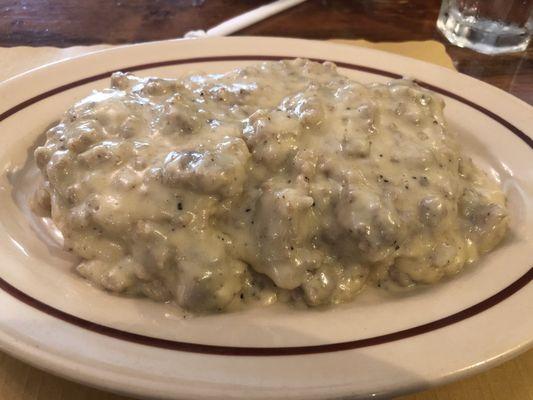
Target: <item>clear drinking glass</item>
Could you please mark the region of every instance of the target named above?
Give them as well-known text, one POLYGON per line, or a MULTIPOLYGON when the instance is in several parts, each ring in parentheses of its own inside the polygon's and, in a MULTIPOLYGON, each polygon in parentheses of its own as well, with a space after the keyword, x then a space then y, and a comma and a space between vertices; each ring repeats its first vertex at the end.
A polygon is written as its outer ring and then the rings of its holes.
POLYGON ((485 54, 496 54, 521 51, 525 50, 529 44, 533 23, 532 18, 533 0, 443 0, 437 24, 438 28, 451 43, 460 47, 466 47, 485 54))

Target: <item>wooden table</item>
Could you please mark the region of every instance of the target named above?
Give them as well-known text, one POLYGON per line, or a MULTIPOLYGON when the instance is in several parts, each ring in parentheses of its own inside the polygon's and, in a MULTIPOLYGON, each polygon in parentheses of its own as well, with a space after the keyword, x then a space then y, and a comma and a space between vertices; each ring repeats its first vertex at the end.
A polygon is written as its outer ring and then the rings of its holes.
MULTIPOLYGON (((62 47, 102 43, 121 44, 181 37, 188 30, 208 28, 226 19, 270 1, 232 0, 53 0, 0 0, 0 46, 53 46, 62 47)), ((440 0, 311 0, 303 4, 239 32, 242 35, 280 36, 320 39, 340 38, 349 39, 361 38, 372 41, 438 40, 444 44, 459 71, 489 83, 513 94, 533 105, 533 52, 530 47, 526 52, 496 57, 487 56, 451 46, 436 31, 435 26, 440 0)), ((533 400, 533 350, 492 370, 434 390, 400 398, 404 400, 506 399, 517 400, 533 400)), ((4 376, 0 375, 0 400, 119 399, 123 398, 71 383, 36 370, 7 356, 0 354, 0 366, 10 363, 11 368, 4 376)))
MULTIPOLYGON (((270 1, 260 0, 94 0, 87 1, 62 0, 0 0, 0 46, 33 45, 65 46, 101 43, 129 43, 180 37, 189 30, 208 28, 228 18, 270 1)), ((281 36, 319 39, 338 38, 362 38, 372 41, 395 41, 435 39, 444 42, 458 70, 501 88, 533 104, 533 50, 515 54, 494 57, 478 54, 468 50, 450 46, 435 29, 440 0, 312 0, 239 32, 243 35, 281 36)))

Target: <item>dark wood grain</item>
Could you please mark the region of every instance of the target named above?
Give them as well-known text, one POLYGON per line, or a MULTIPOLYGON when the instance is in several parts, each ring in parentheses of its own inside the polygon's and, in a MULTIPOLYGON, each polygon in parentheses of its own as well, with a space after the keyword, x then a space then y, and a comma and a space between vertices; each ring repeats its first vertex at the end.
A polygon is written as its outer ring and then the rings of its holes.
MULTIPOLYGON (((21 45, 42 46, 47 45, 61 47, 102 43, 121 44, 180 37, 189 30, 209 28, 226 19, 268 2, 257 0, 45 0, 6 1, 0 0, 0 46, 16 46, 21 45)), ((373 41, 398 41, 435 39, 444 43, 458 70, 503 89, 533 104, 533 52, 531 48, 522 53, 500 56, 487 56, 449 45, 436 30, 435 25, 441 0, 311 0, 243 30, 238 35, 283 36, 318 39, 339 38, 352 39, 361 38, 373 41)))

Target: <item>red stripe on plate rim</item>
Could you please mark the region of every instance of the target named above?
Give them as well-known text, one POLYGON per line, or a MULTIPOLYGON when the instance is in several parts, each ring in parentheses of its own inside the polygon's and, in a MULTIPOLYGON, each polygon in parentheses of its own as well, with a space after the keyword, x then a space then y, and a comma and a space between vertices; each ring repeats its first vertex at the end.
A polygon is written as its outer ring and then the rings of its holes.
MULTIPOLYGON (((407 329, 383 335, 344 342, 319 345, 282 347, 244 347, 211 345, 176 341, 142 335, 102 325, 62 311, 36 299, 16 288, 0 277, 0 288, 20 301, 31 307, 63 321, 93 332, 129 342, 171 350, 217 355, 240 356, 284 356, 325 353, 350 350, 397 341, 430 332, 459 322, 485 311, 508 298, 530 283, 533 278, 533 266, 526 273, 509 285, 490 297, 461 311, 434 321, 407 329)), ((218 56, 169 60, 126 67, 80 79, 47 91, 35 96, 12 107, 0 114, 0 122, 28 107, 52 96, 79 86, 107 78, 115 71, 132 72, 175 65, 227 61, 275 61, 287 58, 289 56, 242 55, 240 56, 218 56)), ((482 113, 502 125, 533 149, 533 139, 509 122, 491 111, 461 96, 447 90, 419 80, 414 81, 421 86, 456 100, 482 113)), ((399 74, 367 66, 330 60, 311 58, 311 60, 319 62, 331 61, 340 67, 397 79, 403 78, 399 74)))

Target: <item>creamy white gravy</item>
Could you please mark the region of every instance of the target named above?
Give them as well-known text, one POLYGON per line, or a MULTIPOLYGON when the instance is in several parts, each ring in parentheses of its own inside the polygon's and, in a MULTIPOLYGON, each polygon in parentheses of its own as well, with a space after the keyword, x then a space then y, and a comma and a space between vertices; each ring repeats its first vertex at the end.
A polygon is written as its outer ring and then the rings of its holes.
POLYGON ((77 272, 108 291, 147 296, 158 301, 174 300, 185 309, 200 312, 222 311, 253 302, 295 301, 314 306, 349 301, 368 281, 387 287, 434 283, 456 273, 500 242, 507 229, 505 198, 498 186, 461 154, 455 139, 446 127, 442 98, 406 80, 364 85, 339 74, 332 63, 320 64, 300 59, 249 66, 218 75, 192 75, 176 80, 137 77, 120 73, 113 75, 110 89, 95 92, 69 109, 59 124, 48 131, 46 144, 34 152, 44 180, 35 197, 35 207, 50 215, 64 236, 65 248, 82 258, 77 272))

